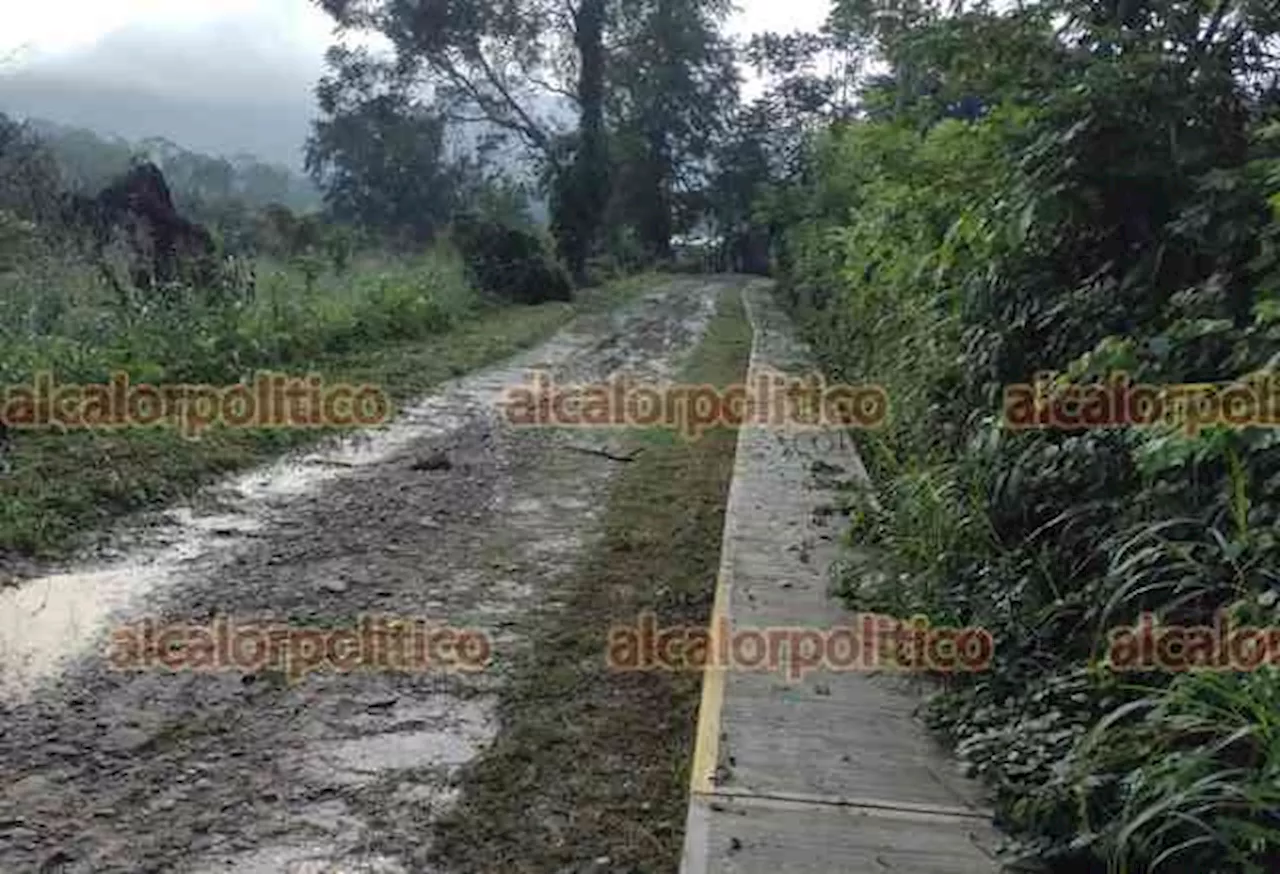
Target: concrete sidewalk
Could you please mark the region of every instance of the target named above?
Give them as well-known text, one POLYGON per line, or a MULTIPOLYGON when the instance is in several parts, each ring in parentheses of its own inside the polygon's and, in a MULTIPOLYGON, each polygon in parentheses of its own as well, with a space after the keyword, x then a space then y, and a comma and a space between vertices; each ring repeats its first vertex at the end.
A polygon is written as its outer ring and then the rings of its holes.
MULTIPOLYGON (((913 713, 919 702, 900 678, 859 672, 813 672, 793 683, 778 673, 711 669, 705 673, 682 873, 902 872, 906 874, 975 874, 1001 871, 993 852, 999 839, 976 785, 960 777, 953 760, 930 739, 913 713)), ((806 626, 821 630, 853 624, 853 616, 828 594, 828 571, 839 552, 840 517, 820 512, 837 500, 832 479, 865 480, 866 474, 850 440, 837 435, 799 435, 745 425, 741 431, 727 514, 713 628, 726 620, 735 629, 806 626)), ((743 292, 756 333, 749 380, 767 368, 802 375, 813 367, 784 314, 771 300, 769 284, 761 281, 743 292)))

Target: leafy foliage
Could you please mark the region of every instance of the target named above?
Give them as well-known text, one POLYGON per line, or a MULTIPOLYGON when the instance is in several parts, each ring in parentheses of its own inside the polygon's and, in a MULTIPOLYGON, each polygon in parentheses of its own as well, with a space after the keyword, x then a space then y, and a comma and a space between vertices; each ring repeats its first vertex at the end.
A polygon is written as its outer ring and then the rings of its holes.
MULTIPOLYGON (((550 181, 553 226, 561 254, 577 281, 583 280, 607 198, 609 170, 604 122, 605 74, 605 35, 610 23, 607 0, 583 0, 569 4, 539 0, 516 0, 484 8, 458 3, 408 4, 378 0, 325 0, 320 4, 346 30, 379 33, 392 43, 392 58, 374 58, 369 52, 334 49, 329 60, 338 72, 321 86, 320 97, 326 119, 319 123, 313 144, 364 115, 369 123, 354 142, 385 137, 420 114, 432 128, 427 143, 442 143, 445 126, 480 129, 482 151, 514 137, 550 181), (556 119, 565 115, 544 99, 549 95, 569 100, 578 114, 577 128, 571 133, 556 119), (354 102, 338 97, 346 91, 364 95, 354 102)), ((374 161, 392 174, 365 172, 366 155, 354 149, 336 157, 333 167, 353 168, 371 184, 364 188, 371 200, 395 201, 399 195, 395 183, 407 180, 413 166, 438 179, 446 165, 442 149, 434 144, 413 154, 398 154, 390 161, 374 161)))
POLYGON ((454 223, 452 239, 461 252, 476 287, 501 299, 530 304, 554 300, 567 301, 571 296, 570 278, 561 265, 556 262, 542 238, 530 230, 475 215, 463 215, 454 223))
POLYGON ((679 2, 672 0, 646 0, 617 6, 614 39, 620 49, 610 54, 608 114, 611 122, 613 161, 616 168, 609 219, 612 226, 627 228, 651 258, 670 259, 672 234, 687 232, 698 219, 696 193, 705 188, 712 153, 727 131, 739 91, 732 47, 719 31, 729 9, 722 0, 679 2))
POLYGON ((337 49, 330 51, 330 64, 339 71, 318 88, 323 118, 315 123, 315 129, 307 147, 307 168, 324 192, 326 205, 336 220, 361 224, 389 238, 419 244, 430 239, 449 220, 458 203, 466 167, 445 157, 445 121, 403 93, 381 88, 377 65, 357 54, 337 49))
POLYGON ((1207 428, 1191 435, 1164 427, 1017 432, 1002 428, 1002 389, 1049 371, 1076 382, 1102 380, 1119 370, 1146 384, 1220 382, 1275 373, 1280 337, 1276 308, 1279 166, 1275 56, 1280 20, 1256 3, 1161 0, 1111 5, 1060 0, 999 12, 860 0, 837 3, 831 29, 874 52, 889 68, 862 91, 862 114, 811 137, 796 181, 755 204, 785 229, 780 257, 791 296, 828 367, 846 380, 884 383, 893 401, 890 428, 864 443, 881 496, 859 510, 857 536, 885 548, 879 568, 851 565, 843 578, 847 597, 861 606, 929 615, 937 622, 984 625, 996 635, 996 664, 986 675, 951 682, 931 707, 931 719, 997 792, 1002 823, 1019 839, 1019 849, 1061 871, 1194 871, 1254 874, 1280 866, 1280 824, 1275 818, 1274 702, 1280 679, 1272 668, 1241 674, 1115 674, 1107 666, 1107 632, 1153 610, 1165 624, 1207 625, 1221 610, 1257 626, 1277 621, 1280 442, 1274 429, 1207 428))

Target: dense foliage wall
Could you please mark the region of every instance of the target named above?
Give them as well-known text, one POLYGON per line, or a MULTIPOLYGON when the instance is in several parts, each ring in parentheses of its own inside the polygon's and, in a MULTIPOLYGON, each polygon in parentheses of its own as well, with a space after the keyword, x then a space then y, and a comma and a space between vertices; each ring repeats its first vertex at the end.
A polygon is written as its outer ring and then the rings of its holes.
POLYGON ((947 17, 923 16, 882 39, 892 71, 866 92, 862 118, 834 125, 811 144, 807 181, 792 189, 784 207, 786 287, 828 369, 849 381, 886 384, 893 402, 890 427, 863 439, 881 501, 861 508, 855 536, 882 545, 874 566, 850 566, 842 582, 855 606, 993 630, 997 643, 993 670, 968 678, 951 677, 931 708, 933 721, 998 793, 1002 823, 1019 838, 1022 851, 1064 871, 1280 871, 1280 678, 1270 663, 1254 669, 1122 672, 1109 660, 1108 633, 1152 610, 1164 625, 1211 626, 1220 615, 1261 628, 1280 623, 1280 401, 1258 426, 1010 428, 1001 409, 1005 388, 1051 371, 1058 386, 1106 379, 1123 370, 1136 382, 1162 385, 1266 379, 1280 364, 1280 127, 1276 87, 1276 13, 1260 4, 1164 2, 1113 9, 1074 3, 947 17))

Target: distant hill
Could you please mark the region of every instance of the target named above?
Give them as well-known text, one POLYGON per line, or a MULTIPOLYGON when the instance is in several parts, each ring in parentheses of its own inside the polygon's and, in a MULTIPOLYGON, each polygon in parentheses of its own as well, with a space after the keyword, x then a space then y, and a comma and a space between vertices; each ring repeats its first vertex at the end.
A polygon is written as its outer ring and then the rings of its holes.
POLYGON ((282 166, 269 164, 243 152, 229 158, 194 152, 164 138, 150 137, 135 142, 41 119, 27 119, 56 158, 68 188, 96 192, 125 170, 136 156, 144 156, 161 167, 180 206, 198 213, 235 200, 254 210, 275 203, 283 204, 296 212, 308 212, 321 208, 321 195, 309 179, 282 166))

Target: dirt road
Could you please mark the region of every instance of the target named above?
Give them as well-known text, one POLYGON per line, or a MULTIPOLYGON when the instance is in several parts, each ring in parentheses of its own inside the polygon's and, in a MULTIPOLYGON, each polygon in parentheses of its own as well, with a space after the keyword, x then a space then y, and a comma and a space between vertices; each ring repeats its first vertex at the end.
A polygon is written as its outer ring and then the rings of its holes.
POLYGON ((547 604, 553 580, 590 548, 610 479, 623 463, 582 449, 607 445, 608 435, 511 428, 496 413, 498 395, 536 367, 566 381, 596 380, 625 370, 647 380, 667 377, 698 344, 727 280, 676 279, 616 313, 585 319, 514 362, 460 379, 417 405, 387 429, 321 453, 290 459, 230 482, 121 544, 116 560, 29 582, 0 596, 0 872, 420 872, 428 824, 447 810, 458 789, 454 776, 502 731, 494 718, 494 699, 528 632, 524 617, 547 604), (473 671, 314 673, 294 682, 275 669, 183 672, 120 670, 108 662, 111 630, 146 618, 207 628, 258 621, 331 632, 357 628, 362 615, 424 619, 474 633, 489 645, 486 669, 473 671))

